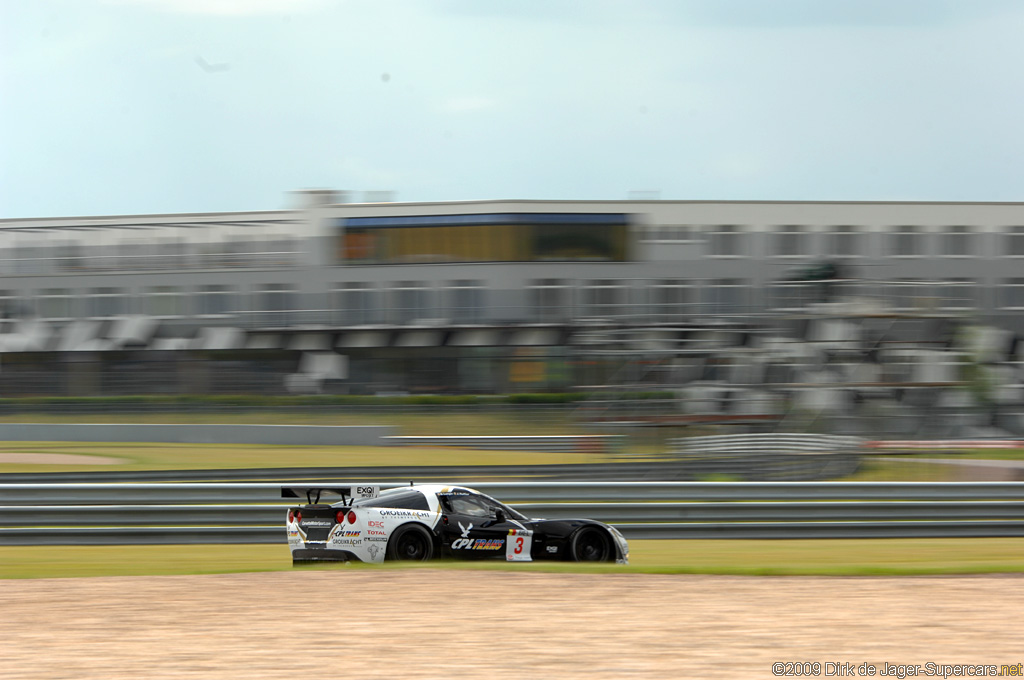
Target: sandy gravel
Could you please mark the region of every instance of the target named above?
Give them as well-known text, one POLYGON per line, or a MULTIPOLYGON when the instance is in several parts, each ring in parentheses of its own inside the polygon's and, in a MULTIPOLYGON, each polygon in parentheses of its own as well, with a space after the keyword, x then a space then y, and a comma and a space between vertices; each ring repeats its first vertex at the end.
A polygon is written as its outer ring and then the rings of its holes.
POLYGON ((562 575, 430 570, 349 571, 342 569, 258 574, 0 581, 0 679, 303 678, 770 678, 772 661, 834 661, 902 664, 949 663, 991 664, 1024 662, 1024 633, 1020 631, 1024 578, 1012 576, 879 578, 737 577, 630 575, 562 575))

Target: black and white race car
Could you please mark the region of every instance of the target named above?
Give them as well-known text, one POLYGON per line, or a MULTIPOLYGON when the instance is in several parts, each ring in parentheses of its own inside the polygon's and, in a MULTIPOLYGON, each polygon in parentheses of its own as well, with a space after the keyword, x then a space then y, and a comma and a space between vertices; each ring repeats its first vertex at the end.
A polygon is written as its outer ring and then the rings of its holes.
POLYGON ((379 563, 385 560, 427 560, 436 558, 489 559, 519 562, 550 560, 628 563, 628 544, 618 530, 600 522, 583 519, 532 519, 486 495, 464 486, 414 485, 381 491, 378 486, 354 486, 282 487, 282 498, 306 498, 307 503, 289 508, 287 514, 287 537, 294 563, 333 560, 379 563), (333 504, 319 503, 323 493, 339 494, 342 500, 333 504))

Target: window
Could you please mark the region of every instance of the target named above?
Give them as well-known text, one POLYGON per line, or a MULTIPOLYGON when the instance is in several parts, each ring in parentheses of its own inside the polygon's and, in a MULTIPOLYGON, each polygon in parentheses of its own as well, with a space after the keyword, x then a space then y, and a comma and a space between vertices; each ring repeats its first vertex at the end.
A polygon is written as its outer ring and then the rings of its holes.
POLYGON ((890 303, 894 308, 908 310, 925 306, 929 291, 934 292, 926 282, 914 279, 905 278, 890 281, 882 287, 882 291, 888 296, 890 303))
POLYGON ((780 227, 780 230, 773 234, 774 248, 774 255, 783 257, 805 255, 808 249, 807 244, 809 234, 805 234, 802 227, 793 225, 780 227))
POLYGON ((131 239, 120 242, 117 247, 116 270, 137 270, 144 269, 147 259, 147 255, 146 251, 147 247, 146 241, 138 239, 131 239))
POLYGON ((749 287, 746 281, 741 279, 714 279, 704 288, 706 313, 720 314, 736 313, 744 311, 749 287))
POLYGON ((433 312, 429 300, 429 290, 422 281, 400 281, 392 291, 392 321, 398 323, 407 323, 413 320, 431 317, 433 312))
POLYGON ((224 262, 227 266, 238 267, 248 267, 255 266, 259 259, 258 254, 263 246, 260 242, 247 237, 233 236, 224 245, 224 262))
POLYGON ((1024 309, 1024 278, 1011 278, 1003 280, 1002 289, 1002 306, 1006 308, 1011 308, 1024 309))
POLYGON ((184 241, 178 238, 171 238, 169 239, 161 239, 156 242, 156 256, 153 268, 178 270, 187 267, 186 254, 186 245, 184 241))
POLYGON ((641 240, 649 242, 688 242, 696 239, 696 231, 694 227, 686 225, 665 224, 667 225, 649 225, 640 232, 640 236, 641 240))
POLYGON ((924 253, 924 235, 920 228, 913 226, 902 226, 897 227, 890 231, 890 244, 889 254, 893 256, 904 257, 919 256, 924 253))
POLYGON ((76 242, 70 241, 62 241, 57 244, 53 250, 54 254, 54 270, 60 272, 78 271, 83 269, 82 254, 82 249, 76 242))
POLYGON ((334 306, 341 323, 348 325, 361 325, 371 323, 374 319, 375 310, 371 300, 375 292, 369 283, 363 282, 348 282, 337 287, 335 291, 335 302, 334 306))
POLYGON ((43 273, 41 255, 43 249, 42 245, 34 242, 24 242, 24 241, 14 246, 14 255, 15 263, 14 270, 16 274, 38 274, 43 273))
POLYGON ((743 255, 741 237, 743 233, 739 227, 735 225, 718 225, 709 228, 710 246, 710 254, 717 256, 738 256, 743 255))
POLYGON ((939 301, 941 307, 949 309, 968 309, 977 306, 977 284, 975 280, 967 278, 948 278, 940 282, 939 301))
POLYGON ((296 294, 294 288, 288 284, 265 284, 259 291, 258 309, 261 313, 262 319, 266 324, 277 326, 288 325, 292 321, 296 307, 296 294))
POLYGON ((337 256, 339 261, 385 263, 563 261, 623 261, 627 260, 628 216, 623 214, 531 213, 502 213, 498 214, 474 214, 348 218, 338 224, 337 256))
POLYGON ((17 299, 13 291, 7 290, 0 290, 0 318, 7 319, 21 316, 21 310, 17 299))
POLYGON ((571 314, 569 292, 566 281, 562 279, 538 279, 530 283, 530 303, 534 318, 543 321, 549 321, 568 318, 571 314))
POLYGON ((693 289, 691 283, 685 280, 669 279, 657 280, 651 288, 651 296, 652 312, 657 320, 666 321, 675 320, 689 312, 689 306, 692 302, 693 289))
POLYGON ((198 301, 198 314, 209 316, 216 315, 224 315, 234 311, 234 295, 229 287, 222 285, 208 285, 202 287, 199 292, 198 301))
POLYGON ((38 312, 40 317, 48 319, 65 319, 71 317, 71 298, 68 289, 58 288, 52 288, 40 290, 39 297, 38 312))
POLYGON ((974 254, 972 234, 971 230, 965 226, 951 226, 942 236, 942 252, 944 256, 954 257, 959 256, 968 256, 974 254))
POLYGON ((1015 226, 1007 229, 1005 233, 1006 239, 1006 243, 1005 254, 1011 256, 1024 256, 1024 226, 1015 226))
POLYGON ((601 279, 603 280, 592 280, 584 290, 584 302, 587 316, 608 318, 618 316, 621 311, 623 288, 619 282, 612 280, 601 279))
POLYGON ((148 305, 148 314, 155 317, 170 317, 184 315, 184 300, 179 287, 170 286, 157 286, 149 288, 148 305))
POLYGON ((446 495, 439 496, 449 513, 474 517, 487 518, 496 516, 493 508, 482 499, 477 497, 466 495, 446 495))
POLYGON ((810 304, 824 301, 824 289, 827 283, 816 281, 777 281, 772 286, 772 298, 769 306, 774 309, 800 309, 810 304))
POLYGON ((839 258, 844 257, 852 257, 864 255, 863 236, 862 232, 856 227, 843 225, 845 226, 836 226, 831 229, 828 251, 831 256, 839 258))
POLYGON ((264 247, 264 252, 260 262, 260 266, 273 267, 282 267, 293 266, 296 261, 297 246, 295 239, 280 235, 275 235, 266 241, 264 247))
POLYGON ((89 303, 88 316, 95 318, 114 318, 128 313, 127 299, 122 289, 107 287, 91 289, 89 295, 89 303))
POLYGON ((479 322, 483 318, 484 306, 483 298, 484 294, 483 282, 479 280, 457 280, 451 282, 450 295, 450 304, 451 316, 456 322, 469 323, 479 322))

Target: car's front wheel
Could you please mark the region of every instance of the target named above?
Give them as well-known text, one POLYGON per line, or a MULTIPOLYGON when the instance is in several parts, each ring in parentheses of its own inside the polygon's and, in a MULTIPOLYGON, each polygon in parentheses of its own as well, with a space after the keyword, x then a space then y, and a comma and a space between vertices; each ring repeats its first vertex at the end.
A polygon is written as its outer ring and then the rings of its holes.
POLYGON ((570 554, 572 560, 582 562, 609 562, 615 559, 614 550, 611 539, 607 532, 599 528, 590 526, 580 529, 572 538, 570 554))
POLYGON ((425 527, 419 524, 411 523, 402 526, 395 530, 388 542, 386 552, 387 560, 422 561, 431 559, 434 554, 434 545, 432 537, 425 527))

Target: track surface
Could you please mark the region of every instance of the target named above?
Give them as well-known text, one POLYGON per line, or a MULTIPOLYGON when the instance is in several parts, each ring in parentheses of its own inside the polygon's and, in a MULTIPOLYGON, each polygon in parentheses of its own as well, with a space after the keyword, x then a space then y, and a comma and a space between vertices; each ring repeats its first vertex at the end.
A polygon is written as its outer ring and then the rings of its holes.
POLYGON ((861 578, 546 574, 422 569, 378 570, 331 570, 197 576, 0 580, 0 677, 7 679, 237 678, 281 680, 285 678, 770 678, 772 661, 818 661, 829 661, 883 664, 995 664, 1024 662, 1024 635, 1019 626, 1024 604, 1024 578, 1015 576, 861 578))

